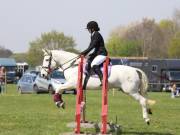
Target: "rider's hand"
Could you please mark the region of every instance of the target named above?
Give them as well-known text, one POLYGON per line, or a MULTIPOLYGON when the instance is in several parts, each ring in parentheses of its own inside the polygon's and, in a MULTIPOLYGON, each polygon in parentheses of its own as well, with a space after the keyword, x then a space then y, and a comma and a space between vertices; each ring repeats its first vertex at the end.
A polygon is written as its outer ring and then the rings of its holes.
POLYGON ((85 56, 85 54, 86 53, 82 52, 79 54, 85 56))

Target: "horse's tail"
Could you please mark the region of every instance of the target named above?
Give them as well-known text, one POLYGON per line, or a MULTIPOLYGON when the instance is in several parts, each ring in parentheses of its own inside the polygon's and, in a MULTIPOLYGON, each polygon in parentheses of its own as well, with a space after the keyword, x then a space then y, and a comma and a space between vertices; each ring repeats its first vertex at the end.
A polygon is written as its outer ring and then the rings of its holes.
POLYGON ((138 69, 136 70, 139 76, 140 80, 140 87, 139 85, 140 91, 139 92, 142 96, 146 96, 147 95, 148 83, 149 82, 147 76, 146 75, 142 70, 138 69))
MULTIPOLYGON (((139 76, 141 83, 140 81, 140 86, 139 87, 140 89, 139 93, 143 96, 147 96, 148 83, 149 83, 148 79, 146 75, 142 70, 138 69, 136 70, 139 76)), ((146 101, 148 105, 153 105, 157 102, 155 100, 147 99, 146 101)), ((151 109, 149 108, 150 113, 151 111, 151 109)))

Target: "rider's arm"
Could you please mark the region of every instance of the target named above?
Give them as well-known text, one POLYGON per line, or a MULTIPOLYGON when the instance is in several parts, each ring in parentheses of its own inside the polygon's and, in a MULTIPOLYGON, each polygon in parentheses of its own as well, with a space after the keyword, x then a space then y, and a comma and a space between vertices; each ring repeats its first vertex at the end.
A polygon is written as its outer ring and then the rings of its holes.
POLYGON ((99 35, 95 33, 96 35, 95 34, 88 48, 82 52, 81 53, 81 54, 86 56, 89 52, 97 46, 99 39, 99 35))

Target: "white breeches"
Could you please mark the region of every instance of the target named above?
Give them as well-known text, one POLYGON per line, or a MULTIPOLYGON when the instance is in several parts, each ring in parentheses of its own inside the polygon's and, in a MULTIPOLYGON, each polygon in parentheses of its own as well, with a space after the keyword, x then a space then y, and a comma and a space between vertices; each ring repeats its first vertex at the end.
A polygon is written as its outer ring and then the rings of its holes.
POLYGON ((95 65, 99 65, 103 63, 103 62, 106 58, 107 57, 103 55, 99 55, 95 57, 91 64, 91 68, 92 67, 95 65))

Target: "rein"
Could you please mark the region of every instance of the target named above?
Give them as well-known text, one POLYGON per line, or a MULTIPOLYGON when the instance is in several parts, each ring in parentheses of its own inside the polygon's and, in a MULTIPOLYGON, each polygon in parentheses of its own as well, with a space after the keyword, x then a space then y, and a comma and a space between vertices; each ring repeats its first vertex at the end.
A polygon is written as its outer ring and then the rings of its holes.
MULTIPOLYGON (((78 64, 73 64, 77 61, 75 60, 72 62, 71 62, 70 66, 66 67, 68 68, 63 69, 63 72, 73 66, 78 66, 78 64)), ((77 59, 78 59, 78 58, 77 57, 77 59)))
POLYGON ((60 68, 64 71, 63 72, 69 68, 73 66, 76 61, 76 60, 80 58, 80 55, 77 56, 69 60, 62 64, 59 64, 60 68), (69 66, 66 68, 64 70, 62 66, 68 63, 69 63, 70 61, 71 63, 70 66, 69 66), (71 61, 72 61, 73 62, 71 62, 71 61))
POLYGON ((77 59, 80 58, 80 55, 77 56, 67 61, 62 64, 59 64, 54 58, 53 60, 52 53, 49 53, 47 50, 47 54, 51 57, 49 57, 49 63, 47 67, 43 66, 41 67, 49 74, 51 71, 56 70, 60 68, 63 70, 63 74, 64 72, 64 71, 73 66, 77 59), (52 69, 51 68, 52 59, 56 64, 57 65, 58 65, 56 68, 52 69), (71 62, 70 66, 68 66, 68 67, 64 69, 63 66, 64 65, 70 62, 71 62), (49 70, 46 70, 47 69, 49 70))

